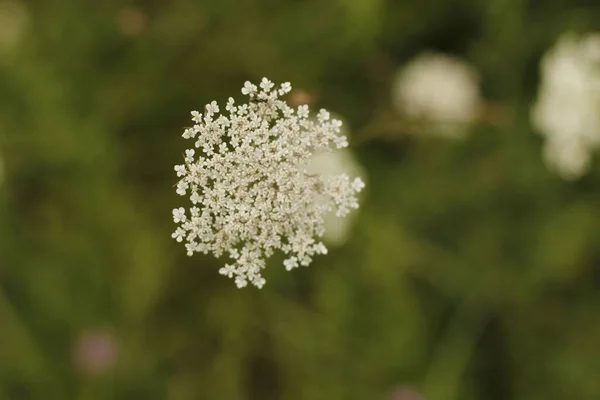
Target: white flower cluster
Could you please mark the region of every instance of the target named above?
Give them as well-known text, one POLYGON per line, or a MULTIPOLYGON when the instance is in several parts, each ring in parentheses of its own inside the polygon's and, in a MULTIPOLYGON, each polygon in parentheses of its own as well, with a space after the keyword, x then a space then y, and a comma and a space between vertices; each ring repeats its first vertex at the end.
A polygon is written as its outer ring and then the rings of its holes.
POLYGON ((285 83, 277 87, 264 77, 259 87, 249 82, 245 83, 241 93, 250 97, 247 104, 236 105, 230 97, 225 108, 227 115, 221 113, 216 101, 207 105, 204 115, 196 111, 192 112, 193 127, 185 129, 182 137, 194 140, 194 149, 186 150, 184 164, 175 166, 175 171, 181 179, 177 185, 177 193, 190 199, 192 206, 187 210, 183 207, 173 209, 173 220, 179 225, 171 237, 185 244, 188 256, 200 252, 220 257, 226 252, 233 261, 219 270, 221 274, 235 279, 236 285, 241 288, 250 283, 260 288, 266 283, 262 275, 267 260, 277 249, 288 255, 283 264, 287 270, 310 264, 314 255, 327 253, 326 245, 315 239, 324 235, 324 215, 333 209, 340 218, 359 206, 356 195, 365 185, 359 178, 351 179, 345 174, 330 176, 311 174, 308 170, 313 153, 320 151, 333 151, 348 146, 346 137, 339 135, 341 122, 331 118, 327 110, 321 109, 315 118, 309 118, 309 107, 303 104, 294 110, 278 97, 291 92, 291 84, 285 83))
POLYGON ((430 124, 434 131, 443 136, 458 138, 464 135, 466 127, 476 119, 481 103, 478 76, 475 70, 471 66, 457 58, 444 54, 427 52, 416 57, 398 72, 393 83, 393 101, 397 110, 411 119, 417 119, 430 124))
MULTIPOLYGON (((325 176, 331 176, 346 173, 360 177, 364 182, 366 173, 348 148, 335 151, 321 151, 313 154, 308 168, 308 172, 325 176)), ((344 244, 348 238, 352 225, 357 214, 357 210, 353 210, 348 215, 343 218, 337 217, 333 211, 324 215, 325 235, 324 233, 323 240, 327 245, 336 247, 344 244)))
POLYGON ((556 171, 563 179, 572 180, 577 179, 585 173, 590 163, 590 152, 600 147, 600 34, 579 37, 571 32, 562 36, 551 50, 544 56, 541 66, 541 81, 537 100, 533 107, 531 116, 533 125, 546 137, 544 152, 545 161, 549 168, 556 171))

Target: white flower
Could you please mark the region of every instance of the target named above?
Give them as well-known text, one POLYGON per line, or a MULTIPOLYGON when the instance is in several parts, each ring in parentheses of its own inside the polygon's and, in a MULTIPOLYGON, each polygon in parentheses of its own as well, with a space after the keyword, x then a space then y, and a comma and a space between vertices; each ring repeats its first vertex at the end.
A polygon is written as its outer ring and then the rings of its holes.
POLYGON ((210 104, 206 105, 207 114, 212 114, 217 113, 219 112, 219 108, 216 102, 217 101, 212 101, 210 104))
POLYGON ((172 238, 176 239, 178 242, 182 242, 184 237, 186 236, 186 231, 180 227, 179 226, 173 234, 172 233, 172 238))
POLYGON ((185 161, 186 163, 190 163, 193 161, 193 157, 195 153, 195 150, 193 149, 189 149, 185 151, 185 161))
MULTIPOLYGON (((236 106, 234 105, 235 101, 231 96, 228 100, 226 107, 226 111, 230 112, 231 113, 235 113, 236 111, 236 106)), ((243 92, 243 89, 242 90, 243 92)))
POLYGON ((549 168, 557 172, 563 179, 574 180, 583 175, 589 166, 590 160, 589 153, 600 147, 600 35, 596 34, 579 38, 575 34, 569 33, 562 36, 555 45, 544 57, 541 64, 541 80, 537 98, 531 113, 532 123, 546 138, 544 157, 549 168))
POLYGON ((179 207, 181 208, 174 209, 173 212, 173 218, 175 223, 184 222, 186 221, 185 210, 183 207, 179 207))
POLYGON ((178 177, 184 176, 186 173, 186 169, 185 165, 176 165, 174 168, 174 169, 176 172, 178 177))
MULTIPOLYGON (((239 275, 235 277, 235 283, 238 288, 242 288, 246 287, 248 282, 247 279, 243 278, 243 277, 239 275)), ((260 286, 259 288, 261 288, 260 286)))
POLYGON ((260 289, 263 287, 266 282, 266 280, 262 277, 255 277, 253 281, 252 280, 253 285, 254 285, 260 289))
POLYGON ((398 111, 412 119, 422 120, 429 123, 436 133, 449 137, 457 138, 464 135, 466 127, 476 119, 480 104, 480 98, 477 73, 470 65, 452 56, 435 53, 425 53, 418 56, 397 73, 393 86, 393 95, 394 104, 398 111))
MULTIPOLYGON (((272 82, 266 78, 263 78, 260 84, 261 90, 262 88, 264 92, 270 92, 271 90, 274 86, 273 82, 272 82)), ((283 85, 282 88, 283 90, 283 85)))
POLYGON ((195 136, 196 132, 193 128, 186 128, 184 131, 184 133, 182 135, 183 138, 188 139, 192 138, 195 136))
POLYGON ((280 96, 289 93, 291 90, 291 86, 290 82, 286 82, 282 84, 281 87, 278 92, 280 96))
POLYGON ((219 270, 220 275, 224 275, 230 278, 232 278, 236 272, 236 268, 234 266, 226 264, 224 267, 219 270))
POLYGON ((308 105, 300 105, 299 107, 298 105, 298 109, 297 113, 299 118, 307 118, 309 114, 309 110, 308 105))
POLYGON ((178 181, 176 193, 180 195, 185 195, 189 186, 189 184, 184 180, 178 181))
POLYGON ((191 113, 192 117, 192 121, 196 123, 201 123, 202 121, 202 114, 197 111, 192 111, 191 113))
POLYGON ((246 81, 243 88, 241 90, 242 94, 246 95, 253 94, 257 91, 257 86, 248 81, 246 81))
POLYGON ((297 257, 293 256, 289 258, 285 260, 284 260, 283 264, 284 264, 286 270, 289 271, 293 269, 298 267, 298 261, 297 257))
POLYGON ((317 117, 319 121, 320 122, 324 122, 329 120, 330 118, 330 114, 327 110, 323 109, 321 109, 318 114, 317 117))
POLYGON ((259 84, 262 90, 258 93, 255 85, 246 82, 241 92, 250 96, 249 103, 234 107, 232 99, 228 103, 226 115, 217 115, 218 106, 214 102, 207 106, 207 117, 193 128, 196 132, 196 153, 186 152, 186 168, 177 168, 177 172, 185 174, 177 185, 177 194, 190 196, 190 201, 198 205, 191 208, 186 219, 181 206, 174 217, 179 225, 172 237, 179 241, 186 239, 187 254, 196 252, 211 253, 216 257, 228 254, 234 262, 220 269, 218 273, 234 278, 237 287, 245 287, 249 282, 260 289, 265 283, 262 273, 267 259, 278 249, 287 255, 284 265, 288 270, 310 264, 314 255, 328 253, 325 245, 316 239, 325 233, 325 216, 331 212, 341 216, 358 207, 357 193, 365 186, 359 178, 352 179, 343 172, 335 175, 308 172, 306 167, 310 164, 313 154, 347 146, 346 138, 339 135, 341 122, 330 118, 328 111, 322 110, 318 119, 308 119, 309 111, 307 106, 300 106, 297 113, 279 98, 280 93, 288 93, 292 86, 288 82, 277 88, 266 78, 259 84))

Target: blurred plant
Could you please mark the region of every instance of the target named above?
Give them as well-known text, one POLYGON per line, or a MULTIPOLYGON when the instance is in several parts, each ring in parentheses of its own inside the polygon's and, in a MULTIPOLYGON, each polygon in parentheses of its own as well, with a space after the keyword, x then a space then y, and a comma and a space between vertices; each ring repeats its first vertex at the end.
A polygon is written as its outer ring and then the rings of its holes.
POLYGON ((4 166, 4 161, 2 153, 0 147, 0 188, 2 187, 4 180, 4 173, 5 175, 4 166))
POLYGON ((99 375, 108 372, 116 363, 119 349, 117 338, 110 331, 102 330, 89 330, 81 333, 74 344, 73 353, 73 359, 75 364, 79 371, 89 375, 99 375))
POLYGON ((29 20, 29 15, 25 6, 21 1, 15 0, 0 0, 0 54, 5 53, 11 50, 17 45, 23 34, 29 20))
POLYGON ((133 37, 138 35, 143 32, 146 27, 147 21, 147 15, 139 9, 131 7, 126 7, 119 11, 116 17, 116 21, 121 32, 124 36, 133 37))
POLYGON ((290 106, 296 107, 301 105, 305 105, 312 106, 316 100, 314 95, 303 89, 295 89, 290 95, 288 102, 290 106))
POLYGON ((388 398, 388 400, 425 400, 423 396, 415 389, 408 386, 400 386, 393 389, 388 398))
POLYGON ((172 235, 179 243, 186 239, 187 254, 192 256, 194 252, 212 253, 218 258, 226 251, 236 262, 231 265, 227 264, 218 272, 231 278, 235 276, 236 285, 241 288, 249 282, 260 288, 266 283, 260 272, 265 268, 266 260, 277 248, 290 256, 283 262, 287 270, 310 264, 315 254, 327 254, 327 249, 323 243, 315 241, 314 236, 321 237, 325 233, 324 215, 335 209, 336 216, 343 217, 359 205, 355 195, 365 186, 360 178, 351 179, 344 173, 333 176, 311 174, 307 170, 312 154, 319 151, 331 151, 332 143, 338 149, 348 146, 347 137, 338 135, 342 124, 322 108, 315 120, 309 119, 309 107, 301 104, 295 111, 278 97, 291 92, 291 85, 285 82, 277 90, 271 81, 263 77, 259 92, 256 85, 246 81, 241 93, 249 96, 249 104, 234 105, 234 98, 229 98, 226 108, 230 116, 218 115, 219 108, 216 102, 208 103, 204 116, 196 111, 192 112, 194 126, 185 130, 182 137, 189 139, 197 137, 195 145, 203 153, 196 158, 194 149, 186 150, 185 164, 175 166, 175 170, 181 179, 177 185, 177 193, 183 196, 189 193, 193 205, 188 212, 182 207, 173 210, 174 222, 180 225, 172 235))
POLYGON ((558 173, 563 179, 574 180, 583 175, 590 165, 590 152, 600 147, 600 34, 592 34, 579 37, 573 33, 567 33, 560 37, 555 45, 544 57, 541 64, 541 81, 537 100, 533 107, 531 115, 533 125, 546 137, 544 156, 548 168, 558 173))
POLYGON ((396 109, 410 120, 422 121, 432 132, 446 137, 457 138, 463 137, 469 125, 477 119, 481 104, 477 73, 471 66, 457 58, 448 55, 427 52, 418 56, 398 72, 393 83, 393 99, 396 109))

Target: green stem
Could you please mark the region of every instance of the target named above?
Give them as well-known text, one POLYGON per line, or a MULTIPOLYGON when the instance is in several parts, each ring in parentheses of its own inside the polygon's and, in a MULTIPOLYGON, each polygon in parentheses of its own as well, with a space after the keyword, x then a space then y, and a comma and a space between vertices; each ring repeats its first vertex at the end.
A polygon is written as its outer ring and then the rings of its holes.
POLYGON ((45 398, 51 399, 53 394, 59 395, 56 391, 56 380, 49 375, 51 375, 49 365, 35 339, 27 327, 22 321, 18 314, 5 294, 0 287, 0 321, 2 321, 2 335, 3 339, 0 345, 0 354, 8 358, 8 363, 22 376, 29 380, 31 384, 31 392, 40 394, 45 398))
POLYGON ((425 396, 428 400, 447 400, 458 399, 464 375, 473 356, 482 333, 487 323, 485 304, 482 304, 480 293, 476 290, 466 297, 456 311, 449 324, 443 338, 439 343, 435 358, 430 367, 429 371, 424 380, 423 385, 425 396))

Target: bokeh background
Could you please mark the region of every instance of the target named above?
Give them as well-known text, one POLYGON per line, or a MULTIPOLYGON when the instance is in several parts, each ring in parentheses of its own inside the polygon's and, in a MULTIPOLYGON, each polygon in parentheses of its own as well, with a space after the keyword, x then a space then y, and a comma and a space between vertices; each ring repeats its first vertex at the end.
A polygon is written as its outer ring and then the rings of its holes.
POLYGON ((544 138, 532 125, 530 115, 540 82, 540 60, 564 32, 600 32, 600 8, 594 0, 361 0, 79 1, 0 0, 0 399, 138 399, 301 400, 325 399, 454 400, 600 399, 600 162, 593 161, 580 178, 566 180, 546 166, 543 155, 544 138), (309 267, 286 272, 277 257, 268 264, 265 287, 240 289, 217 272, 223 261, 207 256, 187 257, 183 246, 172 239, 172 209, 182 204, 173 187, 177 180, 173 170, 187 145, 180 137, 192 111, 215 99, 222 104, 230 95, 239 99, 244 80, 258 81, 264 76, 294 85, 293 101, 326 108, 344 120, 352 154, 368 182, 347 235, 309 267), (478 73, 482 112, 459 139, 432 134, 422 124, 409 121, 395 108, 394 80, 402 67, 424 51, 439 52, 462 60, 478 73))

